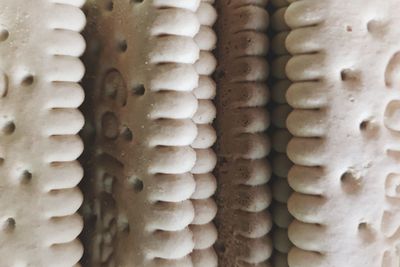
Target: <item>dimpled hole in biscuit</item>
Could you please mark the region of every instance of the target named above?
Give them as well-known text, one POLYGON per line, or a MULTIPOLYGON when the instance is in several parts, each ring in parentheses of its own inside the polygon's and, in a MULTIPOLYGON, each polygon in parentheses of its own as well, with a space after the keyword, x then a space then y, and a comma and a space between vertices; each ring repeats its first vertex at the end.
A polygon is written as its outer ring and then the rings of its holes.
POLYGON ((21 85, 25 86, 29 86, 33 84, 34 82, 34 76, 32 75, 26 75, 23 79, 21 83, 21 85))
POLYGON ((126 126, 125 125, 122 129, 121 134, 121 136, 124 140, 129 142, 133 140, 133 135, 131 130, 126 126))
POLYGON ((8 30, 4 29, 1 29, 0 32, 0 42, 6 41, 8 39, 9 35, 9 34, 8 30))
POLYGON ((121 40, 118 44, 118 48, 121 53, 122 51, 122 53, 127 51, 128 47, 127 42, 126 40, 121 40))
POLYGON ((350 170, 346 172, 341 176, 342 187, 345 192, 351 194, 349 193, 353 193, 359 190, 361 186, 362 181, 362 177, 356 174, 354 171, 350 170))
POLYGON ((24 170, 21 175, 20 178, 21 183, 25 184, 29 183, 32 179, 32 173, 27 170, 24 170))
POLYGON ((14 218, 7 218, 3 224, 3 228, 6 232, 10 232, 14 230, 16 227, 16 222, 14 218))
POLYGON ((131 185, 135 192, 139 193, 139 192, 143 191, 144 187, 143 181, 138 178, 133 176, 128 179, 129 184, 131 185))
POLYGON ((14 123, 15 122, 10 121, 8 122, 7 122, 3 125, 2 130, 3 134, 8 135, 10 135, 14 133, 16 129, 16 127, 14 123))
POLYGON ((145 91, 145 88, 143 84, 137 84, 139 85, 135 85, 133 86, 131 92, 132 90, 132 95, 135 95, 140 96, 144 95, 145 91))

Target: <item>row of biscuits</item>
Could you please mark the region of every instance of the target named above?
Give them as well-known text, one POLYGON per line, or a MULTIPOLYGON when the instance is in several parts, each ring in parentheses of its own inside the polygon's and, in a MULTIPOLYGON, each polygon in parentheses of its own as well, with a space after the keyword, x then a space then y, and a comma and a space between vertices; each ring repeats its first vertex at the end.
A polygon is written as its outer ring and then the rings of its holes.
POLYGON ((396 0, 216 0, 85 0, 9 0, 0 0, 0 204, 0 218, 3 222, 0 232, 0 267, 28 266, 139 267, 320 267, 340 266, 361 267, 398 267, 400 263, 400 164, 400 75, 400 2, 396 0))

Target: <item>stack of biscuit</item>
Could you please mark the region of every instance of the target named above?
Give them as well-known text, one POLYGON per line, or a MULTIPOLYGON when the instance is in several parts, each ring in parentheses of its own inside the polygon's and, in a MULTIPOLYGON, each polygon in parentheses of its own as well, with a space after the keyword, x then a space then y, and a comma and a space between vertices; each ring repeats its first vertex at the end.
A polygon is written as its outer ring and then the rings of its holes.
POLYGON ((93 0, 0 0, 0 267, 361 267, 399 267, 400 261, 400 0, 93 0))

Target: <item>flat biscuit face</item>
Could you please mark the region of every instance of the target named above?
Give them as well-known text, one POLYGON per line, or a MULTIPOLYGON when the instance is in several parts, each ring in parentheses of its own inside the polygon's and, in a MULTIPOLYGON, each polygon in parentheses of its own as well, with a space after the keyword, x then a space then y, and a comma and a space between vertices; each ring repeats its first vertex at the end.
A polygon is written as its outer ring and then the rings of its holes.
POLYGON ((295 109, 289 116, 287 124, 291 133, 295 136, 288 145, 288 155, 295 165, 289 172, 289 182, 296 192, 291 197, 288 203, 289 210, 296 219, 289 228, 289 237, 296 247, 289 253, 289 265, 299 267, 348 266, 399 267, 400 255, 399 215, 400 197, 398 189, 400 183, 399 146, 399 116, 400 82, 398 73, 400 64, 400 30, 398 26, 400 2, 395 0, 381 1, 364 0, 344 1, 323 1, 306 0, 295 2, 289 6, 284 17, 292 30, 286 41, 288 51, 293 55, 286 67, 288 77, 294 82, 287 91, 288 103, 295 109))
POLYGON ((83 127, 83 117, 77 109, 83 100, 83 92, 78 84, 84 73, 84 67, 78 58, 84 51, 85 43, 79 32, 85 26, 85 18, 80 8, 82 1, 59 1, 39 0, 35 1, 13 0, 2 0, 0 15, 0 177, 0 247, 1 266, 74 266, 84 253, 80 242, 76 239, 83 227, 82 219, 76 213, 82 202, 82 194, 76 186, 82 178, 83 171, 76 159, 82 152, 83 146, 77 132, 83 127))
POLYGON ((269 125, 269 117, 265 110, 265 106, 268 100, 268 89, 266 83, 268 75, 268 65, 265 57, 268 52, 268 40, 266 33, 268 26, 268 14, 266 10, 266 1, 234 1, 223 0, 215 2, 219 16, 216 28, 218 36, 217 56, 219 64, 216 74, 218 88, 216 101, 217 111, 216 129, 219 137, 216 148, 219 161, 217 165, 216 174, 218 178, 218 188, 216 196, 218 207, 216 222, 218 229, 218 240, 215 246, 219 257, 219 265, 228 267, 269 266, 268 260, 272 251, 272 245, 268 234, 272 225, 271 219, 267 209, 271 200, 271 194, 266 184, 270 177, 270 168, 266 158, 270 149, 269 141, 264 133, 269 125))
POLYGON ((86 6, 89 26, 85 32, 89 42, 85 60, 89 67, 86 88, 91 91, 92 98, 88 100, 86 108, 93 128, 92 136, 88 138, 88 144, 95 149, 91 150, 88 177, 89 202, 86 208, 93 214, 88 224, 96 230, 89 235, 88 254, 88 266, 193 266, 190 254, 196 245, 189 225, 195 217, 195 208, 190 199, 195 191, 196 183, 192 173, 196 163, 196 152, 192 147, 198 132, 194 117, 198 109, 198 100, 192 92, 199 85, 199 75, 195 65, 199 57, 199 48, 194 39, 201 27, 196 12, 200 1, 166 0, 144 1, 140 3, 127 0, 111 1, 92 1, 86 6))

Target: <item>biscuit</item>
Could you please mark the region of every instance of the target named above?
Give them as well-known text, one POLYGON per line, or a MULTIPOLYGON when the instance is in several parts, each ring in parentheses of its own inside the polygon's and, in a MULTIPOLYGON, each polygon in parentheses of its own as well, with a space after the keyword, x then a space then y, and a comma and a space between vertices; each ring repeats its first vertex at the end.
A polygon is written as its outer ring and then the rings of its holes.
POLYGON ((293 55, 286 67, 287 77, 294 82, 287 91, 287 101, 294 109, 288 119, 288 128, 294 136, 289 143, 287 149, 288 156, 295 164, 289 172, 289 183, 295 191, 288 201, 289 210, 295 219, 289 227, 289 238, 295 245, 289 253, 288 261, 290 267, 359 266, 384 267, 399 266, 398 247, 400 243, 398 209, 400 196, 395 189, 399 184, 399 141, 397 123, 394 115, 400 108, 398 104, 400 83, 395 71, 399 69, 400 30, 396 22, 400 3, 392 0, 384 1, 324 1, 304 0, 292 2, 285 14, 285 21, 292 29, 286 40, 287 50, 293 55))
POLYGON ((213 1, 202 0, 196 13, 199 19, 200 25, 200 29, 194 39, 200 50, 200 55, 198 61, 194 64, 199 75, 199 85, 193 91, 198 101, 198 107, 193 119, 197 126, 198 134, 191 146, 196 150, 196 163, 192 170, 193 175, 196 182, 196 189, 192 196, 192 200, 195 210, 195 216, 190 227, 192 231, 194 240, 194 250, 191 255, 193 266, 198 267, 206 266, 213 267, 218 266, 218 260, 215 252, 213 246, 217 238, 217 230, 212 221, 216 215, 217 207, 212 197, 216 190, 216 180, 212 173, 215 167, 217 161, 215 152, 211 148, 214 144, 216 140, 216 133, 212 125, 216 115, 216 110, 212 101, 216 93, 216 84, 211 76, 215 70, 216 66, 216 60, 212 52, 216 45, 217 39, 215 32, 212 28, 217 18, 217 13, 213 6, 213 1))
POLYGON ((217 55, 218 65, 215 77, 217 82, 217 96, 216 101, 217 112, 216 127, 218 137, 216 151, 219 159, 215 173, 218 179, 218 188, 216 196, 218 211, 216 221, 219 237, 215 246, 219 259, 219 266, 270 266, 268 260, 272 251, 272 244, 268 234, 273 224, 267 209, 271 200, 271 192, 266 184, 270 177, 270 167, 266 158, 270 149, 270 144, 265 132, 270 123, 268 113, 264 110, 269 98, 269 93, 266 83, 268 76, 268 65, 265 57, 268 52, 268 39, 266 33, 268 26, 268 13, 266 9, 266 1, 248 0, 232 1, 222 0, 216 2, 218 17, 216 28, 218 36, 217 55))
POLYGON ((85 123, 83 117, 77 109, 84 99, 83 91, 78 84, 84 74, 84 67, 78 57, 84 52, 85 42, 79 32, 85 26, 85 18, 80 8, 84 1, 41 0, 39 1, 3 0, 0 15, 0 175, 1 179, 0 192, 2 205, 0 209, 2 228, 0 234, 0 248, 1 266, 73 266, 81 259, 83 248, 77 237, 83 228, 83 221, 76 212, 81 205, 83 197, 77 186, 83 175, 83 170, 76 160, 83 150, 82 142, 77 134, 85 123))
MULTIPOLYGON (((208 139, 195 141, 199 132, 195 123, 207 123, 213 115, 209 111, 210 105, 202 105, 197 102, 210 100, 197 99, 194 89, 199 87, 199 73, 206 76, 212 69, 209 65, 209 58, 201 62, 199 45, 194 41, 201 27, 197 12, 200 0, 156 0, 139 2, 126 0, 110 1, 90 1, 87 6, 88 26, 85 33, 89 42, 85 61, 88 66, 88 74, 85 83, 86 90, 91 92, 85 107, 90 124, 85 134, 92 150, 89 154, 87 164, 88 171, 86 188, 88 193, 86 246, 87 252, 85 264, 89 266, 193 266, 190 254, 193 250, 207 250, 212 244, 212 227, 213 209, 207 198, 212 195, 213 179, 205 175, 213 169, 208 147, 213 141, 208 139), (203 186, 196 192, 196 180, 203 186), (198 232, 207 232, 208 236, 199 236, 198 232), (200 200, 190 201, 191 196, 196 196, 200 200), (205 160, 198 160, 202 154, 205 160)), ((211 130, 206 129, 204 133, 207 138, 211 130)), ((201 92, 204 96, 210 92, 201 92)))

